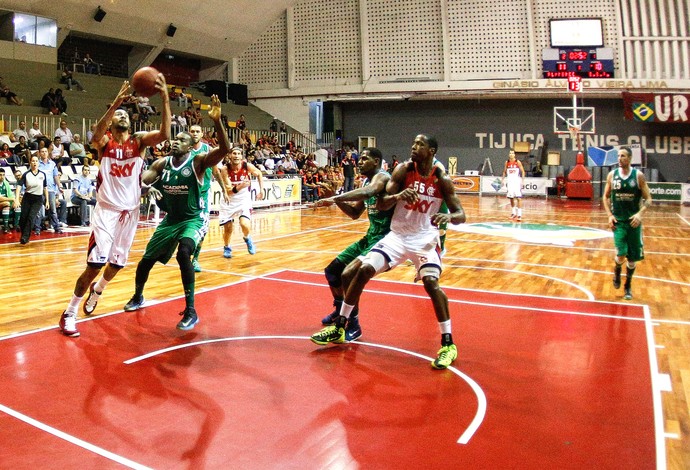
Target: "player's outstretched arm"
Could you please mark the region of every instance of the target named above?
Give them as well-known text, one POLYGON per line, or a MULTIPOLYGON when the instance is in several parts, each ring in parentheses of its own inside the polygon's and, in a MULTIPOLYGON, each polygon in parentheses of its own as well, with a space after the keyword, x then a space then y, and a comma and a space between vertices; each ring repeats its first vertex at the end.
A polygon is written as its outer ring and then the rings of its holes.
POLYGON ((106 112, 97 123, 96 128, 92 137, 91 144, 100 151, 107 143, 108 139, 106 133, 116 111, 124 101, 130 97, 129 88, 130 86, 128 81, 124 81, 117 95, 106 112))
POLYGON ((212 95, 211 97, 212 105, 208 113, 210 118, 213 120, 215 130, 219 140, 218 141, 219 146, 213 149, 206 155, 202 159, 202 168, 204 169, 215 166, 230 152, 230 145, 226 131, 221 119, 221 103, 217 95, 212 95))
POLYGON ((160 129, 139 134, 142 148, 155 146, 164 141, 170 139, 171 118, 171 114, 169 98, 167 86, 165 78, 163 74, 159 73, 156 79, 156 88, 159 92, 163 105, 163 109, 161 112, 161 124, 160 129))
POLYGON ((417 201, 419 196, 414 189, 405 187, 405 181, 408 169, 408 163, 403 164, 399 164, 395 169, 390 179, 387 183, 385 193, 381 196, 377 202, 377 209, 382 210, 388 210, 394 206, 401 199, 407 202, 412 203, 417 201))

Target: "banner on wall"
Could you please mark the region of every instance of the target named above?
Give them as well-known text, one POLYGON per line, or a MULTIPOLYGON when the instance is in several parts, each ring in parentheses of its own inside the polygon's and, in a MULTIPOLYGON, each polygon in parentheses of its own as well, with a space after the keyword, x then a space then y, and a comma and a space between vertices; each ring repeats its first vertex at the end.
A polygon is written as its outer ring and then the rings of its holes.
POLYGON ((653 201, 667 201, 680 202, 683 198, 683 184, 679 183, 662 183, 648 182, 648 184, 653 201))
POLYGON ((452 178, 453 184, 455 188, 456 193, 480 193, 480 176, 453 176, 452 178))
MULTIPOLYGON (((588 147, 587 154, 588 161, 587 166, 608 166, 617 165, 618 161, 618 152, 624 146, 618 145, 613 146, 602 146, 598 147, 592 146, 588 147)), ((636 165, 642 165, 642 148, 640 144, 633 144, 626 146, 631 149, 632 153, 631 164, 636 165)))
POLYGON ((622 95, 624 103, 624 114, 626 119, 630 120, 653 123, 690 123, 690 94, 669 93, 667 94, 643 93, 633 93, 623 92, 622 95))
MULTIPOLYGON (((527 177, 525 180, 522 190, 523 195, 533 195, 546 196, 548 188, 553 186, 553 180, 546 178, 537 178, 527 177)), ((501 184, 502 177, 498 176, 481 176, 481 192, 484 196, 493 194, 500 195, 506 195, 507 193, 506 186, 501 184)))

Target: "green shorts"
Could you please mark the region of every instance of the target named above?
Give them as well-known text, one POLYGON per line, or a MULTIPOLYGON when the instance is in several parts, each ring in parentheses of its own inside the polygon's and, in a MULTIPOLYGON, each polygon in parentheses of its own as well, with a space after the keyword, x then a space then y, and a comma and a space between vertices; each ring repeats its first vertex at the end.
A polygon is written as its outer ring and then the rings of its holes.
POLYGON ((373 246, 385 236, 385 235, 375 235, 377 236, 366 235, 362 238, 349 246, 339 254, 336 258, 345 265, 347 265, 359 256, 367 254, 373 246))
POLYGON ((630 226, 628 221, 622 222, 618 221, 613 230, 616 252, 618 257, 625 257, 628 261, 635 262, 640 261, 644 259, 644 253, 642 235, 642 225, 634 228, 630 226))
POLYGON ((184 238, 189 238, 193 240, 196 248, 204 234, 204 220, 199 218, 177 222, 170 222, 167 216, 165 217, 153 234, 147 245, 143 258, 153 259, 164 264, 168 262, 176 250, 180 240, 184 238))

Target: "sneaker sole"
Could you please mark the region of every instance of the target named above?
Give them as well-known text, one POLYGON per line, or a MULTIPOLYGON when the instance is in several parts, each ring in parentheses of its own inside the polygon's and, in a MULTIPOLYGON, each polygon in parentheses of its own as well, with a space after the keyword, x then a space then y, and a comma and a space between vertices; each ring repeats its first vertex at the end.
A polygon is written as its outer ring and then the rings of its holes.
POLYGON ((83 306, 83 313, 88 316, 92 314, 95 310, 97 306, 98 302, 97 300, 93 307, 90 311, 87 309, 87 305, 92 295, 94 294, 95 290, 94 288, 96 283, 94 282, 90 285, 89 290, 89 295, 86 300, 86 301, 83 306))
POLYGON ((76 331, 72 332, 69 332, 63 329, 61 332, 64 336, 75 338, 73 337, 78 337, 80 336, 80 332, 76 331))
POLYGON ((343 344, 347 342, 345 339, 343 339, 335 341, 322 341, 312 338, 310 338, 311 341, 316 344, 322 346, 332 344, 343 344))
POLYGON ((142 302, 142 303, 136 306, 129 307, 129 308, 125 306, 123 309, 125 312, 129 312, 138 310, 144 307, 145 306, 145 302, 142 302))

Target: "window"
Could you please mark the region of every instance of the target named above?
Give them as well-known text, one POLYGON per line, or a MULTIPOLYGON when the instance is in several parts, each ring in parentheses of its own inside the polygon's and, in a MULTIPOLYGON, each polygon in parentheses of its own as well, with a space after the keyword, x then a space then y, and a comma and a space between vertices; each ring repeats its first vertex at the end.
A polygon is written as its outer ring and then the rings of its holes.
POLYGON ((0 12, 0 39, 4 40, 22 42, 29 44, 33 44, 53 47, 57 47, 57 22, 53 19, 22 13, 0 12))

